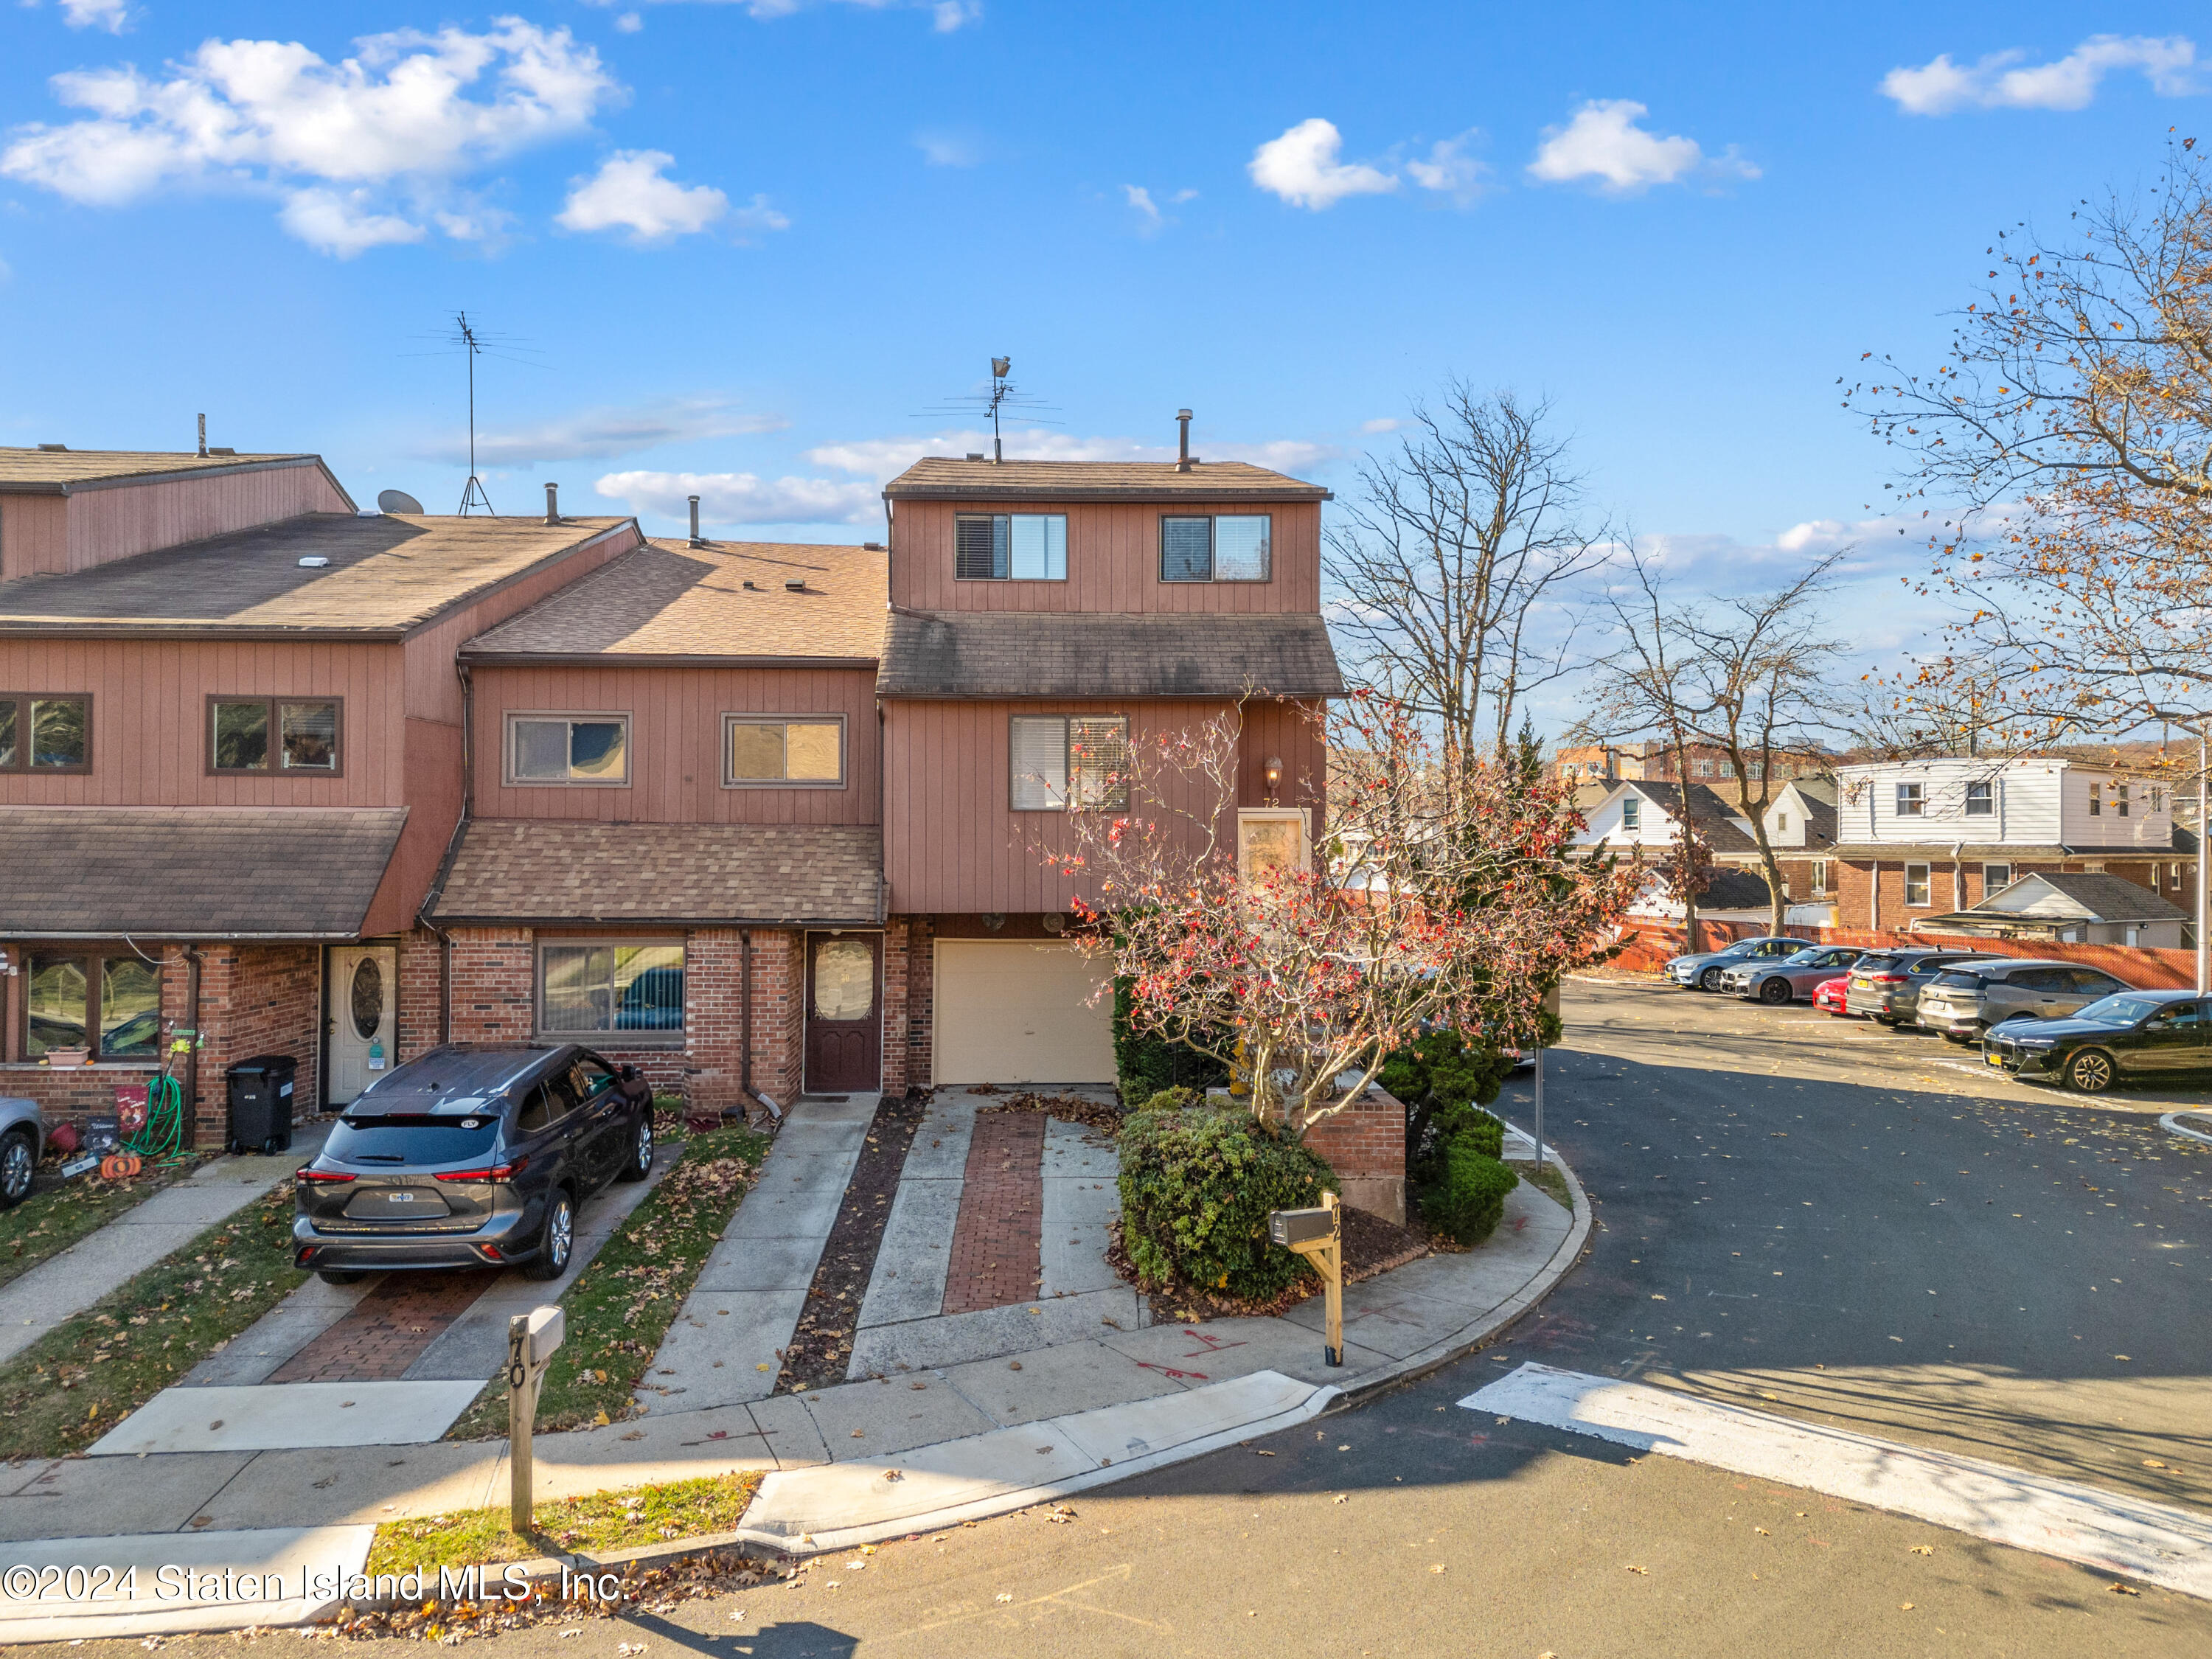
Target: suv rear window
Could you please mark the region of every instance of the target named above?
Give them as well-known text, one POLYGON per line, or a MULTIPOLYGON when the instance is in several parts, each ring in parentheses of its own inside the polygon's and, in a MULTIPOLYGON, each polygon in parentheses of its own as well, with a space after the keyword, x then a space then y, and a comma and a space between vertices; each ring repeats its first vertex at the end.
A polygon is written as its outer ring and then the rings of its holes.
POLYGON ((1933 981, 1936 986, 1959 988, 1978 988, 1985 982, 1978 973, 1963 969, 1949 969, 1937 975, 1933 981))
POLYGON ((1870 973, 1888 971, 1899 965, 1903 959, 1894 955, 1868 955, 1861 957, 1855 965, 1858 969, 1870 973))
POLYGON ((497 1135, 498 1118, 495 1113, 465 1118, 394 1115, 364 1119, 342 1118, 333 1128, 325 1148, 325 1155, 341 1163, 389 1166, 441 1164, 489 1154, 497 1135))

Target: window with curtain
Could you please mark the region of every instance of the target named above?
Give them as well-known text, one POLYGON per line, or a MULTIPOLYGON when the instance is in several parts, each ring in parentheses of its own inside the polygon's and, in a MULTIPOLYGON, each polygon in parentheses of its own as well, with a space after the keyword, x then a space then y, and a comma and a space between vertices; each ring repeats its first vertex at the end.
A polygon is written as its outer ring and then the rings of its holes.
POLYGON ((1127 805, 1127 722, 1125 716, 1015 716, 1010 717, 1011 805, 1017 811, 1119 810, 1127 805))
POLYGON ((518 784, 623 785, 629 781, 629 715, 594 714, 580 715, 516 714, 507 716, 508 782, 518 784))
POLYGON ((726 714, 726 783, 733 786, 764 785, 836 786, 843 784, 843 722, 835 716, 799 720, 746 714, 726 714))
POLYGON ((684 1027, 685 949, 678 942, 579 941, 541 944, 538 1024, 540 1034, 568 1039, 623 1036, 625 1041, 680 1041, 684 1027))
POLYGON ((1066 579, 1067 521, 1066 514, 960 514, 956 516, 956 578, 961 580, 1061 580, 1066 579))

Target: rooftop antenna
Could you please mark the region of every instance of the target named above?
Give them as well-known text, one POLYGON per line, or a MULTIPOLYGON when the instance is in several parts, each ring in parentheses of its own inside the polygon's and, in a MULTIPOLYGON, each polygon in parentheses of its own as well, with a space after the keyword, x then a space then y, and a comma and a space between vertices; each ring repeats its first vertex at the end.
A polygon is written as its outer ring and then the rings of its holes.
POLYGON ((1000 428, 1000 411, 1010 390, 1009 376, 1011 367, 1011 356, 995 356, 991 359, 992 383, 989 406, 994 434, 994 464, 1003 462, 1003 452, 1000 428))
POLYGON ((459 343, 463 346, 467 358, 470 472, 458 511, 464 517, 478 509, 487 515, 496 516, 477 474, 476 459, 473 363, 484 347, 464 311, 456 313, 455 325, 459 343))
MULTIPOLYGON (((993 463, 1004 461, 1000 411, 1005 410, 1028 410, 1056 408, 1029 396, 1011 380, 1011 356, 991 357, 991 390, 948 400, 947 405, 925 411, 925 415, 987 413, 992 425, 993 463)), ((1027 417, 1042 424, 1060 424, 1032 414, 1027 417)))

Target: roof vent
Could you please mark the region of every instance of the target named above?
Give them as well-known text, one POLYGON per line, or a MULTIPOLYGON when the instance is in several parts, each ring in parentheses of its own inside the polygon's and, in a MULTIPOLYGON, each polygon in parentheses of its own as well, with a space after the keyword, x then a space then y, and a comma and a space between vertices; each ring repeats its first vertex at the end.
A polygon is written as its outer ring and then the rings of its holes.
POLYGON ((562 523, 557 504, 557 483, 550 482, 545 484, 546 506, 544 523, 548 526, 554 526, 562 523))
MULTIPOLYGON (((974 462, 980 462, 988 459, 981 452, 971 452, 965 454, 965 459, 974 462)), ((42 447, 51 447, 58 448, 62 446, 42 446, 42 447)))
POLYGON ((1179 428, 1179 453, 1177 468, 1178 471, 1189 471, 1195 459, 1189 453, 1189 430, 1194 411, 1187 408, 1178 410, 1176 416, 1179 428))
POLYGON ((700 523, 700 495, 692 495, 688 497, 690 519, 690 532, 688 546, 693 549, 703 548, 705 544, 702 538, 700 523))
POLYGON ((210 446, 205 453, 211 456, 235 456, 237 452, 234 447, 221 447, 210 446))
POLYGON ((750 579, 744 579, 742 585, 744 590, 760 592, 754 581, 750 579))
POLYGON ((787 592, 805 592, 806 585, 804 578, 787 579, 783 585, 787 592))
MULTIPOLYGON (((60 443, 40 443, 37 447, 40 452, 57 453, 66 452, 67 445, 60 443)), ((970 459, 981 459, 978 456, 970 459)))
POLYGON ((299 568, 311 569, 319 569, 326 568, 331 563, 328 556, 310 555, 300 557, 296 562, 299 568))
POLYGON ((884 547, 883 544, 877 542, 866 542, 864 545, 864 550, 873 551, 884 551, 884 547))

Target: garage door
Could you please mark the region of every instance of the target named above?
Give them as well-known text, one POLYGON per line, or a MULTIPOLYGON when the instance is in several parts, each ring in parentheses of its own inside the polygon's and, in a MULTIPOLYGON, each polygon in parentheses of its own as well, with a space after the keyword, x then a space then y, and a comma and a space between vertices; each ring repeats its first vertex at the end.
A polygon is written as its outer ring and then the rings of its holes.
POLYGON ((1114 1079, 1109 999, 1101 998, 1095 1006, 1085 1002, 1102 977, 1103 963, 1095 963, 1072 945, 1056 942, 939 939, 934 958, 935 1082, 941 1084, 1004 1083, 1103 1083, 1114 1079))

